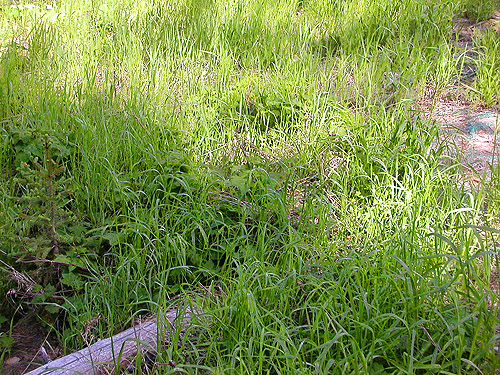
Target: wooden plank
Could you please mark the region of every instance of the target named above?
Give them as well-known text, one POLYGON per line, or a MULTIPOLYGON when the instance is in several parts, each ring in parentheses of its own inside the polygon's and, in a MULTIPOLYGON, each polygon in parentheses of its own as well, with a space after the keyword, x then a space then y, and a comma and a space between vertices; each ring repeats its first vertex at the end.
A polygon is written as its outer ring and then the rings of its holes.
MULTIPOLYGON (((26 374, 27 375, 39 375, 43 374, 58 375, 69 374, 98 375, 105 374, 104 367, 112 367, 128 358, 134 357, 140 348, 146 351, 156 351, 159 340, 167 340, 172 330, 172 326, 178 317, 177 310, 170 310, 164 314, 163 321, 152 319, 137 325, 118 334, 112 337, 100 340, 88 347, 76 352, 48 363, 26 374)), ((182 325, 186 325, 190 318, 190 310, 182 315, 182 325)))

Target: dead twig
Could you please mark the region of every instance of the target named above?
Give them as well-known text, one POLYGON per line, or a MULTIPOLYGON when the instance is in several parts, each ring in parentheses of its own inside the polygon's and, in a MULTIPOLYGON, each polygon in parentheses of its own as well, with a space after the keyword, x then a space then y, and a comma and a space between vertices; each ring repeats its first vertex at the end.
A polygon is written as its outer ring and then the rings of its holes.
POLYGON ((17 260, 16 263, 46 263, 58 265, 71 266, 88 273, 93 273, 89 269, 72 263, 57 261, 46 259, 34 259, 30 260, 17 260))

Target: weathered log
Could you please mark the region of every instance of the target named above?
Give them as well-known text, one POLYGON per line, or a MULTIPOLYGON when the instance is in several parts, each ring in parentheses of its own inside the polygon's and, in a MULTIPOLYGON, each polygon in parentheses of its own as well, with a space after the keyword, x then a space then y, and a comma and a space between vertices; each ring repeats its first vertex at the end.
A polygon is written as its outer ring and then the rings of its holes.
MULTIPOLYGON (((56 375, 71 374, 96 375, 105 374, 104 368, 112 368, 127 359, 135 356, 140 349, 149 352, 157 350, 158 346, 166 342, 171 334, 173 325, 178 317, 179 312, 175 309, 169 311, 162 316, 162 319, 150 319, 120 333, 112 337, 100 340, 90 346, 79 351, 50 362, 26 374, 31 375, 45 374, 56 375)), ((182 320, 181 324, 184 325, 189 321, 191 314, 189 310, 180 316, 182 320)))

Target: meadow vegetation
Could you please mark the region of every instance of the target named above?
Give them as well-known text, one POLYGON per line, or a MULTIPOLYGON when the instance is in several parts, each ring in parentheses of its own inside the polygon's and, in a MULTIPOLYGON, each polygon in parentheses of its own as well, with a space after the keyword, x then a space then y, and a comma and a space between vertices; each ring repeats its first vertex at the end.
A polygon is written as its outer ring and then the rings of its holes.
POLYGON ((424 99, 431 105, 444 91, 463 95, 472 105, 500 105, 500 34, 493 29, 474 35, 474 82, 464 85, 458 78, 467 56, 456 43, 455 19, 462 17, 484 23, 500 5, 497 1, 361 0, 211 1, 79 0, 47 4, 37 1, 0 9, 0 281, 3 359, 9 356, 9 329, 22 314, 33 314, 55 335, 66 353, 129 327, 137 317, 190 306, 202 312, 155 360, 167 364, 146 370, 153 373, 316 374, 493 374, 498 366, 498 213, 500 197, 497 168, 492 167, 491 178, 473 186, 465 179, 460 158, 448 156, 438 136, 439 127, 418 105, 424 99))

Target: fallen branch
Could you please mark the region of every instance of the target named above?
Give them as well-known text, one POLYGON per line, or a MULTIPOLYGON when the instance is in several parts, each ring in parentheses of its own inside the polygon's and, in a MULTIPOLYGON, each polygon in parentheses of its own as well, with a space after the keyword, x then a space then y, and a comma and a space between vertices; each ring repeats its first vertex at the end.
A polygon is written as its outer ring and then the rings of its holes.
POLYGON ((162 320, 152 319, 124 331, 112 337, 100 340, 90 346, 79 351, 50 362, 26 374, 31 375, 45 374, 56 375, 70 374, 94 375, 106 373, 104 368, 115 367, 126 360, 135 356, 138 351, 142 349, 147 352, 156 352, 159 344, 166 342, 173 331, 173 323, 181 317, 183 326, 189 322, 192 312, 188 309, 182 316, 178 316, 178 309, 173 309, 164 314, 162 320))
POLYGON ((17 260, 16 263, 47 263, 66 266, 75 267, 75 268, 88 273, 92 273, 91 272, 88 268, 71 263, 64 262, 60 261, 56 261, 47 259, 34 259, 30 260, 17 260))

